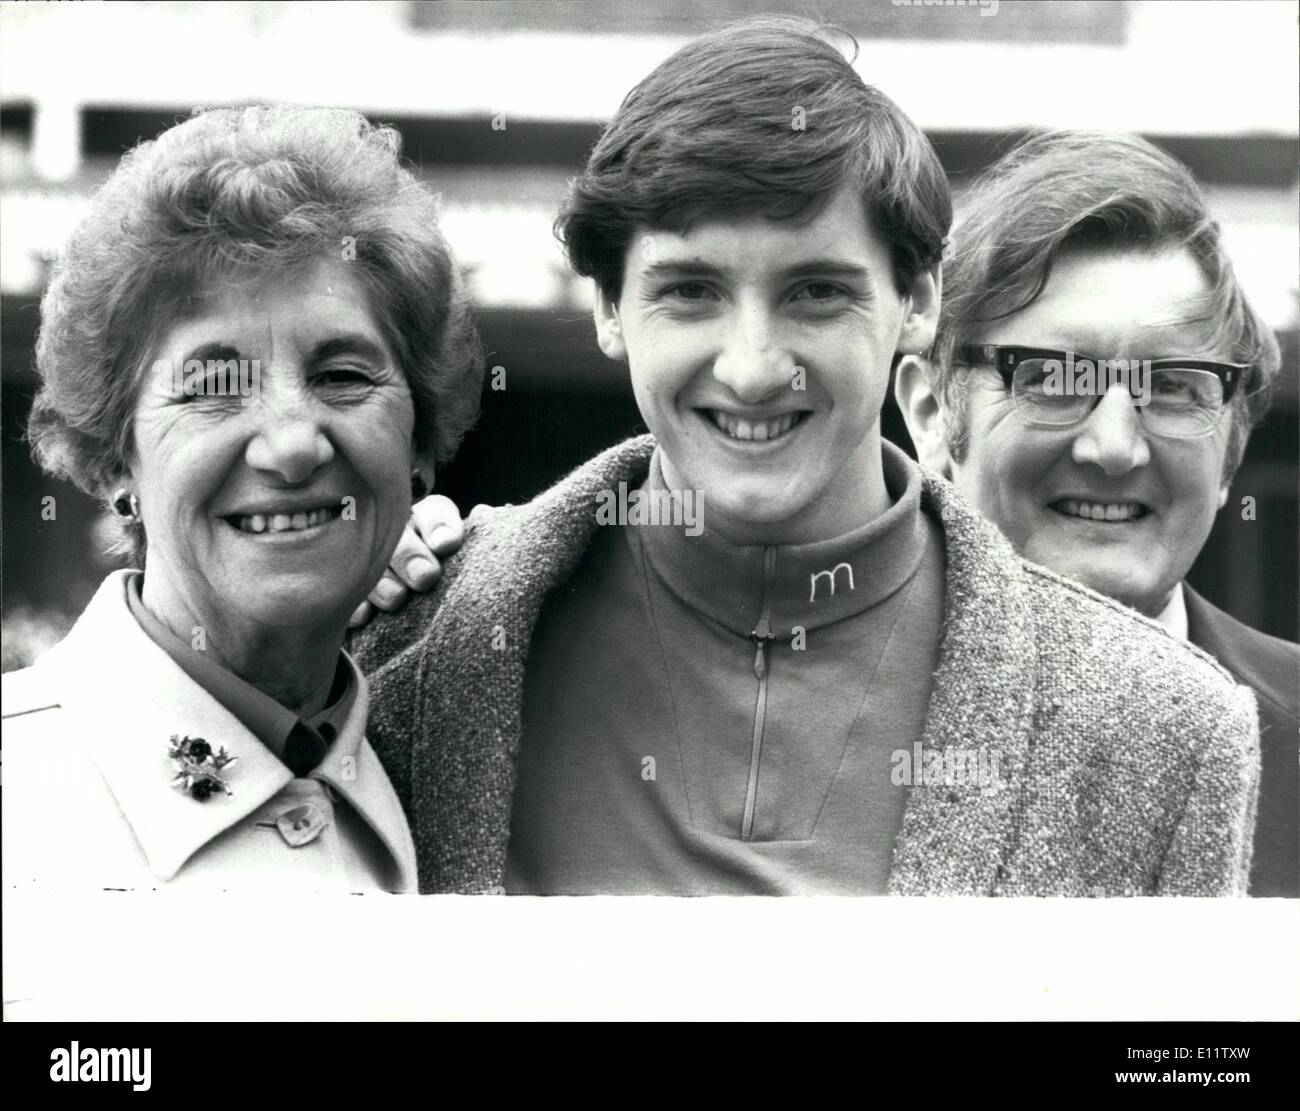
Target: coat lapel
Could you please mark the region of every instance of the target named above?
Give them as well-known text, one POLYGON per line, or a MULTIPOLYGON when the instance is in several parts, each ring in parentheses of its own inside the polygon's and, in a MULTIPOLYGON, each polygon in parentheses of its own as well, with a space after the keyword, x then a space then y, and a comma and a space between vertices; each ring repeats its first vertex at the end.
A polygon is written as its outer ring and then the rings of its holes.
POLYGON ((292 773, 214 699, 198 686, 142 631, 128 609, 125 593, 131 572, 122 571, 108 576, 66 639, 36 665, 53 671, 70 732, 89 754, 134 833, 156 877, 169 881, 200 847, 256 810, 293 778, 292 773), (237 759, 226 775, 232 794, 217 793, 201 803, 170 785, 175 773, 168 752, 168 739, 174 734, 205 738, 214 750, 223 747, 237 759))
POLYGON ((421 892, 498 890, 503 880, 516 764, 521 737, 525 663, 533 630, 546 596, 571 574, 591 542, 599 493, 644 477, 654 447, 652 438, 644 437, 611 448, 527 505, 487 514, 475 522, 460 559, 452 561, 433 610, 422 617, 428 631, 422 647, 399 656, 372 678, 372 696, 375 704, 399 698, 425 711, 403 727, 413 739, 409 769, 404 770, 419 863, 421 892))
POLYGON ((1031 604, 1018 557, 994 527, 974 513, 947 482, 927 471, 922 505, 939 517, 944 533, 947 564, 942 642, 923 738, 923 751, 978 750, 983 746, 997 757, 1000 786, 912 786, 896 846, 889 887, 891 894, 990 895, 1011 878, 1007 863, 1013 849, 1014 813, 1028 758, 1037 660, 1031 604))

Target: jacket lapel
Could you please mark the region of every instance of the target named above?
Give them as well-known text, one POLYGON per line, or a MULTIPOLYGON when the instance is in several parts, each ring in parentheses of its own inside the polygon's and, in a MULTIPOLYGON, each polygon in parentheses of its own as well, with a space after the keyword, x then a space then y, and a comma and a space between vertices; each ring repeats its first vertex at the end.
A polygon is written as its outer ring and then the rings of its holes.
POLYGON ((181 670, 140 628, 128 609, 125 593, 131 572, 122 571, 108 576, 66 639, 37 663, 59 677, 54 683, 68 721, 69 734, 89 754, 134 833, 156 877, 169 881, 198 849, 257 809, 292 779, 292 774, 246 728, 181 670), (202 803, 170 785, 175 774, 168 752, 168 739, 174 734, 205 738, 215 750, 224 747, 237 760, 226 775, 232 794, 216 793, 202 803))
POLYGON ((406 683, 402 663, 408 661, 410 686, 399 697, 425 709, 414 737, 407 783, 420 869, 420 891, 480 891, 498 889, 503 880, 516 764, 521 736, 524 669, 532 633, 546 596, 571 575, 592 540, 599 494, 645 477, 654 443, 644 436, 603 453, 526 506, 486 514, 474 521, 461 558, 451 562, 434 611, 423 616, 428 630, 423 649, 399 657, 373 677, 373 702, 391 702, 394 682, 406 683))
POLYGON ((1245 646, 1241 632, 1232 628, 1235 619, 1207 602, 1185 581, 1182 585, 1185 605, 1188 617, 1188 641, 1212 656, 1240 681, 1253 687, 1257 685, 1261 677, 1257 675, 1249 652, 1244 650, 1245 646))
POLYGON ((970 509, 946 481, 927 471, 922 506, 939 517, 944 533, 947 564, 942 642, 923 738, 923 752, 973 751, 983 748, 996 755, 999 786, 912 786, 896 846, 889 887, 892 894, 990 895, 1010 876, 1007 863, 1013 849, 1014 810, 1027 763, 1038 664, 1031 605, 1019 559, 1003 536, 970 509))

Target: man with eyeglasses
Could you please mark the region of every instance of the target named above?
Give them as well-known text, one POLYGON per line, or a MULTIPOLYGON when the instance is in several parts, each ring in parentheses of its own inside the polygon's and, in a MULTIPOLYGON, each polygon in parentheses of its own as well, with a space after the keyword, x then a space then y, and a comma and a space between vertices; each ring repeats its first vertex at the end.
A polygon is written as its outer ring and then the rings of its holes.
POLYGON ((1242 293, 1198 187, 1186 168, 1135 135, 1057 132, 1035 136, 1010 152, 971 187, 962 209, 953 256, 944 269, 944 304, 930 362, 908 357, 899 365, 895 391, 922 461, 949 477, 1026 557, 1082 582, 1159 622, 1172 634, 1204 649, 1256 695, 1261 721, 1262 780, 1250 887, 1251 895, 1299 895, 1297 729, 1300 647, 1252 630, 1203 600, 1184 581, 1227 497, 1251 430, 1263 416, 1280 361, 1277 341, 1242 293))

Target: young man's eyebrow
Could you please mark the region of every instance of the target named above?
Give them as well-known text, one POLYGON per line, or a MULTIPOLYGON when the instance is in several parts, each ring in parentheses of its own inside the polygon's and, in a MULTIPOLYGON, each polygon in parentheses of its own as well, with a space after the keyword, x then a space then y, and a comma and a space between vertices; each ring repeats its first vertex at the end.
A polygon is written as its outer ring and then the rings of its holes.
POLYGON ((698 260, 686 259, 675 260, 671 259, 661 259, 647 265, 642 273, 647 277, 668 276, 698 276, 719 277, 724 276, 725 271, 717 266, 698 260))
MULTIPOLYGON (((818 258, 800 261, 782 269, 777 276, 782 279, 815 276, 853 278, 869 280, 871 275, 870 269, 860 264, 846 260, 830 258, 818 258)), ((699 260, 687 259, 660 259, 646 266, 643 272, 644 276, 653 277, 666 275, 677 276, 725 277, 729 270, 699 260)))
POLYGON ((860 264, 845 260, 826 258, 820 259, 803 260, 788 267, 782 271, 782 276, 789 278, 811 276, 839 277, 869 280, 871 276, 870 269, 860 264))

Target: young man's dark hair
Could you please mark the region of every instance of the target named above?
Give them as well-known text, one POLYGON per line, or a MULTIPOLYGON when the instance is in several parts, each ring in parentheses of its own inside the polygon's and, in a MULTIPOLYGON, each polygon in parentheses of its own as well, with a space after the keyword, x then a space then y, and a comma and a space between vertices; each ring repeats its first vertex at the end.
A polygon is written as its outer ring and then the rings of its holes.
POLYGON ((594 279, 609 299, 619 300, 628 250, 637 227, 683 232, 701 219, 755 215, 798 220, 813 216, 846 183, 862 197, 863 205, 890 248, 898 290, 905 293, 918 272, 938 262, 953 214, 948 182, 933 148, 922 132, 888 97, 865 83, 831 39, 835 32, 800 20, 773 18, 728 25, 686 45, 632 89, 592 152, 584 173, 574 181, 556 226, 575 272, 594 279))

